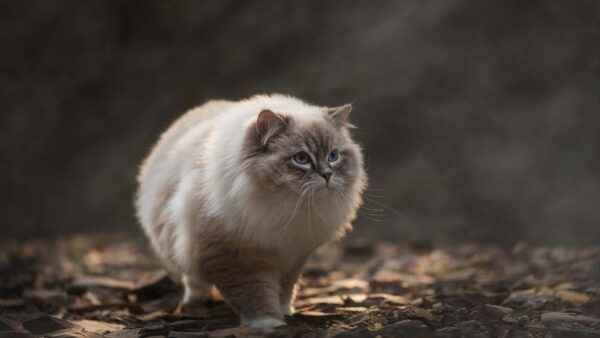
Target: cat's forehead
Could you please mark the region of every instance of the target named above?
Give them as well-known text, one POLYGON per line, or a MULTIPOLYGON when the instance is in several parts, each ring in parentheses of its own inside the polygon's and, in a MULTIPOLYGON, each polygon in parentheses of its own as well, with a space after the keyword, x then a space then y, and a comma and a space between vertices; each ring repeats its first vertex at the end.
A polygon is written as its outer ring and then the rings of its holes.
POLYGON ((324 119, 320 121, 312 121, 307 123, 293 124, 290 133, 292 141, 298 145, 306 146, 309 151, 316 153, 322 151, 326 151, 339 142, 339 130, 330 123, 324 119))

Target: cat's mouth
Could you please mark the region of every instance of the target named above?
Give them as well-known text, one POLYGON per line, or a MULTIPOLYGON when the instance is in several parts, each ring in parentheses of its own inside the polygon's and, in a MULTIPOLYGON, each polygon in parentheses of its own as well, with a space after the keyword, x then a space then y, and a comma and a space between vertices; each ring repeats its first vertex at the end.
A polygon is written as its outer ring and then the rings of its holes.
POLYGON ((333 182, 326 182, 328 183, 323 182, 316 185, 318 186, 315 189, 315 191, 320 193, 321 196, 327 196, 331 193, 333 193, 337 190, 336 189, 332 183, 333 182))

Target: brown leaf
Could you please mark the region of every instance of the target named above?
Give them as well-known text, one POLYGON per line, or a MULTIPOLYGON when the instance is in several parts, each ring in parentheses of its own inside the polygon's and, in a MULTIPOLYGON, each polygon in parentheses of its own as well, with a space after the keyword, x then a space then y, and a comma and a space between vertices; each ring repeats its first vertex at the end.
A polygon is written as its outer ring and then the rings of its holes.
POLYGON ((25 304, 25 300, 21 298, 0 298, 0 308, 17 308, 22 306, 25 304))
POLYGON ((113 289, 120 290, 131 290, 135 288, 135 284, 129 281, 120 280, 108 277, 84 276, 80 276, 75 279, 75 281, 71 284, 75 286, 90 287, 97 287, 113 289))
POLYGON ((95 333, 102 334, 109 332, 119 331, 124 329, 126 325, 103 322, 92 320, 79 320, 77 321, 73 321, 72 323, 81 327, 87 331, 95 333))
POLYGON ((556 297, 563 301, 568 302, 574 305, 580 305, 584 303, 591 301, 591 297, 585 294, 574 291, 566 290, 558 290, 555 294, 556 297))

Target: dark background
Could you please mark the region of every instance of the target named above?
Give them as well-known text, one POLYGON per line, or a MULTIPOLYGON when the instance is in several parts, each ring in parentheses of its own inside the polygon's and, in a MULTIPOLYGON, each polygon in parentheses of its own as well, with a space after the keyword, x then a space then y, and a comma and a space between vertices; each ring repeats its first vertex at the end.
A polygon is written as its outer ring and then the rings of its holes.
MULTIPOLYGON (((371 183, 368 197, 399 212, 368 211, 357 221, 357 233, 397 241, 491 241, 508 244, 520 241, 547 244, 586 245, 599 240, 599 98, 598 1, 586 1, 321 1, 5 1, 0 4, 0 172, 1 238, 27 238, 85 232, 138 232, 132 205, 137 167, 161 131, 185 110, 212 98, 240 99, 257 93, 284 92, 324 106, 354 102, 352 121, 360 127, 355 136, 365 147, 371 183)), ((367 202, 367 208, 378 209, 375 202, 367 202)))

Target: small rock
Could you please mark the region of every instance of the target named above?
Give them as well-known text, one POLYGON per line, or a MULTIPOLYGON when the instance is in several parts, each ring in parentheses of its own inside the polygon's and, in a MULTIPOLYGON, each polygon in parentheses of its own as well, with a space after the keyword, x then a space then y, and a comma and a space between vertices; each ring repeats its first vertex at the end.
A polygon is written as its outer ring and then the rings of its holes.
POLYGON ((332 337, 335 338, 369 338, 374 337, 370 330, 366 328, 361 328, 363 329, 354 330, 356 331, 343 332, 332 337))
POLYGON ((535 289, 529 289, 525 290, 516 291, 512 292, 507 299, 502 302, 502 305, 515 309, 528 310, 533 310, 543 308, 544 306, 549 300, 548 298, 540 294, 536 293, 535 289))
POLYGON ((202 332, 184 332, 186 331, 180 332, 176 331, 172 331, 170 332, 169 333, 168 338, 209 338, 209 337, 206 333, 202 332))
POLYGON ((37 335, 46 334, 61 330, 67 329, 73 327, 72 324, 65 320, 50 316, 44 315, 28 320, 22 323, 24 329, 25 329, 31 333, 37 335))
POLYGON ((101 336, 95 333, 85 331, 80 328, 70 328, 68 329, 60 330, 43 336, 46 338, 101 338, 101 336))
POLYGON ((506 316, 512 313, 513 311, 512 309, 507 307, 495 305, 487 304, 478 307, 472 311, 472 315, 475 319, 482 320, 502 320, 506 316))
POLYGON ((450 327, 448 327, 441 329, 436 332, 436 337, 476 338, 493 337, 485 325, 478 321, 474 320, 470 320, 468 321, 462 322, 450 327))
POLYGON ((586 328, 591 329, 600 330, 600 319, 598 319, 586 316, 559 312, 548 312, 541 315, 541 322, 544 326, 549 327, 555 327, 578 328, 586 328))
POLYGON ((421 321, 415 320, 405 320, 392 324, 386 326, 376 332, 377 335, 381 335, 383 337, 405 337, 426 338, 431 337, 431 330, 425 325, 421 321))
POLYGON ((138 338, 143 335, 141 333, 143 329, 139 328, 134 328, 136 329, 128 329, 120 331, 109 333, 103 336, 103 337, 108 338, 138 338))
POLYGON ((37 337, 28 333, 19 332, 13 331, 3 331, 5 332, 0 332, 0 338, 34 338, 37 337))
POLYGON ((508 314, 502 317, 502 321, 508 324, 516 324, 520 321, 511 314, 508 314))

